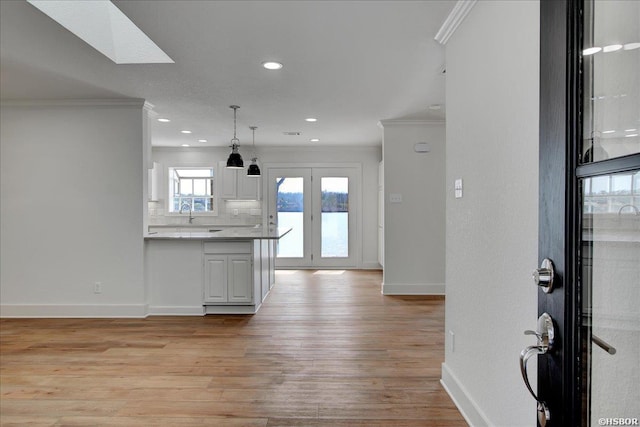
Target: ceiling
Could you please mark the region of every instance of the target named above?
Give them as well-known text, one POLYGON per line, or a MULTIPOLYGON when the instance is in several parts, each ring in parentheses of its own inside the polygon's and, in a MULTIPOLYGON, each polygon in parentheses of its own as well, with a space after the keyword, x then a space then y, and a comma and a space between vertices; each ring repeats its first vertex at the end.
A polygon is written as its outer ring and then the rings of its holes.
POLYGON ((174 60, 174 64, 134 64, 117 65, 24 0, 0 1, 0 93, 3 100, 121 98, 142 98, 154 106, 152 116, 169 118, 171 122, 163 124, 153 119, 152 140, 153 146, 227 146, 233 134, 233 112, 228 105, 238 104, 238 136, 243 146, 252 143, 249 126, 256 125, 256 146, 323 145, 375 146, 381 143, 381 132, 376 123, 382 119, 444 119, 444 109, 432 110, 428 106, 445 104, 445 81, 441 72, 444 65, 444 48, 434 40, 434 36, 455 4, 454 0, 442 1, 179 1, 113 0, 115 4, 163 50, 174 60), (284 69, 277 71, 266 71, 261 65, 267 59, 284 63, 284 69), (282 132, 302 132, 300 136, 285 136, 282 132), (306 117, 318 118, 316 123, 305 122, 306 117), (189 136, 179 132, 186 129, 193 131, 189 136))

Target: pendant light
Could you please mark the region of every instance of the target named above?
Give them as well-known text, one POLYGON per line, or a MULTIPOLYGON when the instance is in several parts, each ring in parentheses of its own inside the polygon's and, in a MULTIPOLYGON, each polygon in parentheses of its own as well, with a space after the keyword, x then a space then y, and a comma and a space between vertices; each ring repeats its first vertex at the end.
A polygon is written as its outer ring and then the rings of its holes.
POLYGON ((234 111, 234 135, 231 141, 231 146, 232 150, 227 161, 226 167, 232 169, 243 169, 244 165, 241 155, 238 151, 239 145, 239 140, 236 136, 236 113, 239 106, 235 105, 230 106, 234 111))
POLYGON ((259 167, 257 163, 257 158, 255 148, 255 130, 258 128, 255 126, 250 126, 250 128, 253 132, 253 153, 252 162, 249 166, 248 168, 247 175, 249 177, 259 177, 261 176, 261 172, 259 167))

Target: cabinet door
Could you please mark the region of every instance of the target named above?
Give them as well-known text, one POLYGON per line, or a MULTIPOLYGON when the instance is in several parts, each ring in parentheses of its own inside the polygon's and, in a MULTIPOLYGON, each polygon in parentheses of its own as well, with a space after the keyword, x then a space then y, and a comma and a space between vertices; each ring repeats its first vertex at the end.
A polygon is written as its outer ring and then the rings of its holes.
POLYGON ((227 282, 227 257, 220 255, 205 255, 204 264, 204 301, 218 303, 223 302, 227 302, 227 282))
POLYGON ((235 169, 230 169, 226 168, 226 162, 221 161, 218 165, 218 169, 217 186, 220 198, 225 199, 235 199, 237 196, 236 188, 237 186, 237 175, 235 169))
POLYGON ((251 303, 253 298, 252 285, 252 270, 251 255, 228 255, 228 302, 245 303, 251 303))
POLYGON ((261 269, 261 281, 262 299, 263 301, 269 291, 270 287, 269 262, 269 240, 260 240, 260 256, 262 268, 261 269))
POLYGON ((276 246, 276 240, 269 240, 269 258, 268 256, 269 264, 269 288, 273 287, 275 283, 275 268, 276 246))
POLYGON ((246 170, 237 170, 237 199, 244 200, 260 200, 260 188, 261 178, 255 177, 248 177, 246 170))

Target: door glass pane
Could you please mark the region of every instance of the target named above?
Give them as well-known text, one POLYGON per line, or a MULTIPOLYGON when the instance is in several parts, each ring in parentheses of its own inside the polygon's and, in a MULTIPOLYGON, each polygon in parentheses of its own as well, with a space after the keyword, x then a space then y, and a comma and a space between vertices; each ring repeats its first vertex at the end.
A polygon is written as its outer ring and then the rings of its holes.
POLYGON ((348 244, 349 226, 349 181, 347 177, 321 177, 321 257, 326 258, 345 258, 349 256, 348 244))
POLYGON ((640 195, 636 187, 640 184, 640 172, 582 179, 583 195, 581 273, 582 300, 581 319, 583 346, 583 383, 586 394, 583 408, 584 418, 593 426, 601 425, 598 420, 612 418, 638 418, 640 397, 640 309, 640 195), (587 191, 597 180, 601 183, 606 180, 608 190, 604 192, 602 184, 599 191, 587 191))
POLYGON ((277 250, 277 257, 290 258, 304 258, 304 177, 276 177, 276 210, 278 227, 287 228, 292 228, 290 232, 278 241, 277 250))
POLYGON ((585 2, 585 15, 583 57, 584 94, 583 99, 583 142, 581 152, 581 162, 586 163, 604 160, 640 152, 640 1, 597 0, 585 2))

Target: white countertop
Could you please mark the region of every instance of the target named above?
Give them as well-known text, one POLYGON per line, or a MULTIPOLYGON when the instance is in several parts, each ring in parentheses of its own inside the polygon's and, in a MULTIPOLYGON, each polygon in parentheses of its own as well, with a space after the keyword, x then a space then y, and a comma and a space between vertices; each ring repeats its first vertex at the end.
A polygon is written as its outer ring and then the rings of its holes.
POLYGON ((291 228, 278 228, 248 227, 233 227, 214 232, 209 232, 197 231, 191 232, 187 231, 173 232, 164 232, 150 233, 144 238, 147 240, 173 240, 177 239, 194 240, 209 240, 213 241, 222 240, 244 240, 267 239, 279 239, 291 231, 291 228))

